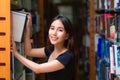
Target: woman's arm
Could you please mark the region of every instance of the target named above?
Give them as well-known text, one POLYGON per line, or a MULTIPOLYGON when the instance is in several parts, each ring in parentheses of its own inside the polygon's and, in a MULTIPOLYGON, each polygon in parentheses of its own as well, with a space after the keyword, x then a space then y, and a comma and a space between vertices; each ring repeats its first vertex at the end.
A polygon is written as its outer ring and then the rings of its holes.
POLYGON ((36 57, 40 57, 38 58, 42 57, 45 57, 44 48, 37 48, 33 49, 31 45, 30 36, 30 29, 32 25, 32 18, 30 13, 26 13, 28 14, 27 17, 27 21, 26 30, 24 38, 24 46, 25 54, 29 56, 36 57))
POLYGON ((13 52, 17 59, 23 64, 30 69, 36 73, 40 73, 53 72, 64 68, 64 65, 57 60, 53 60, 49 62, 40 64, 34 62, 28 59, 27 59, 19 54, 19 52, 17 51, 15 42, 12 40, 13 52))
POLYGON ((30 69, 36 73, 42 73, 53 72, 64 68, 64 65, 59 62, 60 61, 55 60, 45 63, 39 64, 27 59, 22 56, 17 52, 14 52, 15 55, 20 62, 30 69))

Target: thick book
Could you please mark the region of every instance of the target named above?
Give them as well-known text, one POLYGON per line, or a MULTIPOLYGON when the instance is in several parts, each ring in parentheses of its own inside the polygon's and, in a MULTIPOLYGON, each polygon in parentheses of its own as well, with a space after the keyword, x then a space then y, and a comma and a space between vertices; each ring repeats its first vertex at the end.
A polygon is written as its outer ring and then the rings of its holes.
POLYGON ((11 11, 11 21, 12 25, 11 23, 12 29, 12 34, 14 38, 14 41, 19 42, 23 42, 23 37, 26 25, 27 19, 27 14, 23 12, 21 12, 11 11))

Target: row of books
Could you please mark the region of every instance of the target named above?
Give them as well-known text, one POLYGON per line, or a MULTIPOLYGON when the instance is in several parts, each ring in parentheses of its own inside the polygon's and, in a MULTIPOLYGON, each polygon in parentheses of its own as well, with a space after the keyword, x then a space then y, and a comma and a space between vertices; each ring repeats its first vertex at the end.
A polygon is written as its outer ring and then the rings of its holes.
POLYGON ((118 14, 112 14, 107 13, 103 14, 99 14, 101 15, 98 14, 96 17, 95 22, 96 28, 96 32, 103 34, 105 37, 113 39, 115 42, 120 42, 120 15, 118 14))
POLYGON ((109 41, 108 41, 104 38, 97 34, 95 37, 96 45, 95 43, 96 47, 96 51, 95 49, 96 53, 96 70, 98 78, 98 80, 119 80, 120 78, 119 79, 120 71, 120 47, 119 47, 115 44, 114 44, 109 41))
POLYGON ((120 1, 118 0, 95 0, 95 8, 96 10, 101 9, 105 9, 116 8, 120 8, 120 1))

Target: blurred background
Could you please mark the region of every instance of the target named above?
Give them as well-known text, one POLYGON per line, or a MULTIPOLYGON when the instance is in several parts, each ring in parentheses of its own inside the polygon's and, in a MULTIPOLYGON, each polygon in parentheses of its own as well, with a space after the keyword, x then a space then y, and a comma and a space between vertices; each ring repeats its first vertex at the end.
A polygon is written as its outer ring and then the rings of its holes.
MULTIPOLYGON (((79 47, 79 72, 78 77, 79 75, 80 80, 89 80, 89 53, 90 41, 89 37, 90 27, 90 14, 89 9, 90 7, 89 0, 11 0, 11 11, 26 11, 31 13, 32 15, 32 21, 31 38, 31 42, 34 48, 35 47, 40 47, 45 46, 47 42, 46 43, 47 35, 47 28, 48 30, 50 20, 58 14, 62 14, 68 17, 71 21, 74 27, 74 29, 76 36, 78 46, 79 45, 78 49, 79 47)), ((44 74, 40 74, 38 75, 34 73, 30 70, 23 66, 19 61, 15 60, 11 65, 15 64, 14 65, 15 68, 14 73, 12 70, 14 69, 11 69, 11 78, 12 80, 14 76, 14 80, 45 80, 45 76, 44 74)), ((34 61, 39 63, 45 60, 41 59, 38 59, 25 56, 28 58, 34 61)), ((24 53, 22 50, 23 44, 18 44, 18 47, 22 53, 24 53)))

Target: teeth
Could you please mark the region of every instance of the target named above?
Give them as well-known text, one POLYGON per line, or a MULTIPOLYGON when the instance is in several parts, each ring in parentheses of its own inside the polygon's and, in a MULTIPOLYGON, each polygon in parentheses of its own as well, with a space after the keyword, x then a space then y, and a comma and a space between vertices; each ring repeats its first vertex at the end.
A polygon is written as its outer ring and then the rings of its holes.
POLYGON ((52 40, 56 40, 56 38, 52 38, 52 40))
POLYGON ((50 38, 53 40, 56 40, 58 38, 52 38, 54 37, 50 38))
POLYGON ((57 39, 57 37, 53 36, 50 37, 52 41, 58 40, 57 39))

